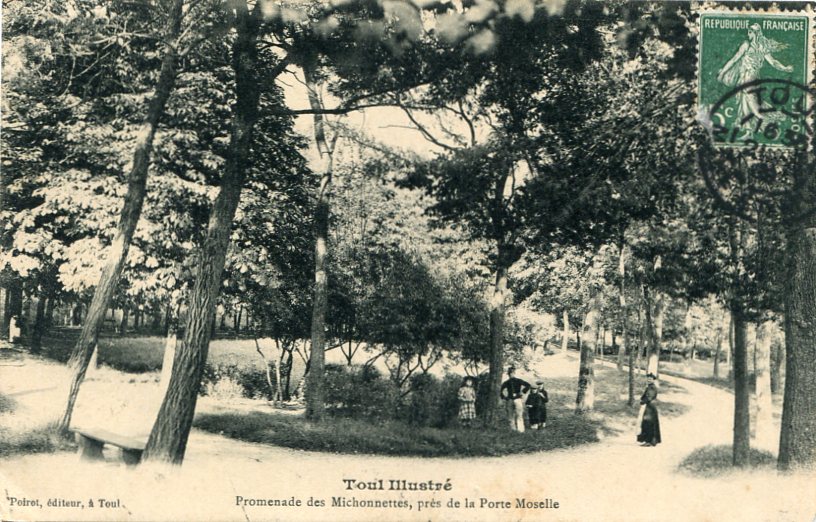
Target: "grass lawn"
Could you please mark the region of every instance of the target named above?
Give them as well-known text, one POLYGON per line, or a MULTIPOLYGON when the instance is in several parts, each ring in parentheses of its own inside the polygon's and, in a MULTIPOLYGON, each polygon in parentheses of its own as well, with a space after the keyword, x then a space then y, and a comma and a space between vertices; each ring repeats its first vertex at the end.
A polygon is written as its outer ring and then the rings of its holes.
MULTIPOLYGON (((573 414, 576 378, 545 379, 549 398, 547 427, 542 431, 528 431, 522 434, 513 432, 505 427, 486 429, 482 426, 470 429, 457 426, 453 418, 449 428, 436 428, 413 426, 399 420, 355 419, 329 416, 323 423, 312 423, 301 416, 272 412, 232 412, 200 415, 194 425, 202 430, 240 440, 306 450, 343 453, 401 455, 433 457, 452 456, 494 456, 566 448, 598 441, 601 436, 616 434, 629 427, 637 414, 638 406, 630 408, 626 405, 627 375, 610 368, 596 368, 595 411, 581 415, 573 414)), ((670 417, 684 413, 685 406, 661 401, 660 408, 661 415, 670 417)), ((641 377, 637 383, 638 399, 646 380, 641 377)))
MULTIPOLYGON (((678 470, 689 475, 708 478, 717 477, 740 470, 740 468, 735 468, 732 463, 732 447, 728 445, 721 445, 717 446, 709 445, 697 449, 681 461, 678 466, 678 470)), ((750 468, 757 469, 776 470, 776 458, 769 452, 751 448, 749 454, 750 468)))
MULTIPOLYGON (((596 442, 601 438, 631 429, 639 407, 627 405, 628 373, 596 365, 595 408, 593 412, 581 415, 573 414, 577 377, 563 373, 558 377, 545 378, 545 385, 550 397, 547 428, 542 432, 513 433, 502 423, 498 429, 468 429, 457 426, 454 411, 447 428, 440 428, 411 425, 401 418, 362 418, 332 417, 317 425, 299 416, 276 412, 240 411, 230 408, 228 400, 226 413, 211 413, 197 417, 196 426, 200 429, 241 440, 307 450, 353 453, 428 456, 486 456, 549 450, 596 442)), ((132 373, 160 371, 164 350, 164 337, 126 337, 110 336, 99 339, 99 362, 120 371, 132 373)), ((240 368, 263 369, 263 361, 257 353, 253 339, 219 340, 211 341, 208 362, 211 366, 234 365, 240 368)), ((79 333, 78 329, 59 329, 44 341, 44 355, 55 360, 66 360, 79 333)), ((685 406, 660 401, 661 417, 683 414, 685 406)), ((636 375, 635 398, 636 404, 646 383, 644 377, 636 375)), ((296 356, 292 379, 295 383, 303 371, 301 362, 296 356)), ((665 382, 660 386, 663 391, 675 386, 665 382)), ((42 440, 42 447, 48 447, 47 441, 42 440)))
POLYGON ((596 430, 600 423, 588 417, 571 415, 542 431, 528 431, 522 434, 500 429, 491 430, 475 427, 471 429, 459 427, 444 429, 410 426, 400 421, 371 421, 345 418, 329 418, 323 423, 313 423, 300 416, 272 413, 253 413, 247 414, 235 413, 204 415, 197 419, 195 426, 200 429, 240 440, 314 451, 434 457, 449 456, 494 456, 569 447, 597 441, 596 430))
POLYGON ((71 441, 63 439, 55 434, 51 428, 45 427, 29 430, 22 432, 13 432, 7 429, 0 427, 0 457, 6 457, 19 454, 50 453, 58 451, 72 451, 76 449, 76 445, 71 441))
MULTIPOLYGON (((99 350, 98 357, 99 363, 124 372, 133 373, 141 373, 161 370, 164 351, 165 338, 160 336, 121 337, 117 336, 101 336, 99 340, 99 350)), ((212 366, 233 365, 242 368, 265 370, 263 360, 257 352, 254 339, 217 339, 210 342, 207 362, 212 366)), ((63 362, 67 361, 80 332, 79 328, 58 328, 43 340, 43 355, 51 359, 63 362)), ((295 355, 293 359, 292 382, 297 382, 303 374, 305 367, 299 356, 295 355)), ((272 359, 271 340, 260 340, 261 346, 266 356, 272 359)))
POLYGON ((29 454, 71 450, 75 449, 75 445, 71 442, 60 438, 47 426, 17 431, 4 426, 2 421, 4 416, 13 414, 18 405, 12 397, 0 393, 0 457, 5 457, 17 454, 29 454))

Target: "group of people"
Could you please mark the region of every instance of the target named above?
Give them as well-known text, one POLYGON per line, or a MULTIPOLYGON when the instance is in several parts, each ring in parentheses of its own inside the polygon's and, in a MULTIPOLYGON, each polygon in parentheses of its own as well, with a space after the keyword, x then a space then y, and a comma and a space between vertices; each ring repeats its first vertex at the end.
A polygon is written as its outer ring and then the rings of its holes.
MULTIPOLYGON (((511 366, 508 370, 508 379, 502 383, 500 394, 506 405, 509 424, 512 430, 520 433, 525 431, 524 411, 527 412, 531 429, 541 430, 546 427, 548 395, 541 380, 536 381, 535 386, 515 376, 516 368, 511 366)), ((647 377, 647 386, 641 398, 640 423, 640 432, 637 436, 637 440, 643 446, 656 446, 661 440, 658 410, 656 406, 657 395, 656 376, 650 372, 647 377)), ((463 381, 458 393, 459 407, 458 420, 465 426, 471 426, 476 417, 476 379, 468 375, 463 381)))
MULTIPOLYGON (((548 401, 548 396, 543 381, 536 381, 535 387, 523 380, 515 377, 515 368, 511 367, 508 371, 508 379, 502 384, 500 394, 507 406, 507 413, 510 426, 512 430, 519 432, 525 432, 524 412, 527 411, 531 429, 541 430, 546 426, 547 414, 546 405, 548 401)), ((466 426, 470 426, 476 417, 476 402, 475 379, 469 376, 464 378, 458 393, 459 403, 459 421, 466 426)))

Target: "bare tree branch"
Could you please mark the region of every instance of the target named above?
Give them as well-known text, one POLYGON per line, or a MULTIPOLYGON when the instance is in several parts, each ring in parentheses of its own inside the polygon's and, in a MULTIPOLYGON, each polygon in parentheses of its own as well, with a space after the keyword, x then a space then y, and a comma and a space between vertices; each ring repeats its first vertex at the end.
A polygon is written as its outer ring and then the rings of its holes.
POLYGON ((415 130, 419 131, 427 141, 428 141, 439 147, 451 152, 458 150, 458 148, 445 143, 437 138, 423 125, 415 118, 411 110, 398 101, 395 101, 396 106, 401 108, 416 128, 415 130))

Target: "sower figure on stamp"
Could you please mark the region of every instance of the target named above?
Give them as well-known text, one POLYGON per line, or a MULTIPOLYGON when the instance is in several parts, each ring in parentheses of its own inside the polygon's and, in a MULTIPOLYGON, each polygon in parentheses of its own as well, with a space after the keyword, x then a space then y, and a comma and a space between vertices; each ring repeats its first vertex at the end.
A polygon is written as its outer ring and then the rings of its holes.
MULTIPOLYGON (((743 42, 735 54, 718 72, 717 79, 727 86, 740 86, 760 78, 760 72, 765 62, 781 72, 789 73, 793 71, 793 66, 782 64, 771 54, 784 49, 787 45, 765 37, 759 24, 752 24, 748 31, 748 40, 743 42)), ((751 92, 738 92, 737 124, 743 127, 750 135, 752 126, 750 119, 771 119, 780 118, 781 114, 763 114, 760 109, 758 98, 751 92)))
POLYGON ((526 403, 528 410, 528 415, 531 428, 540 430, 546 426, 547 415, 546 406, 548 399, 547 393, 543 386, 543 381, 538 380, 533 390, 527 398, 526 403))
POLYGON ((508 379, 502 384, 500 394, 502 399, 506 400, 508 416, 511 429, 518 432, 525 432, 523 413, 525 408, 524 400, 524 396, 531 388, 530 384, 523 380, 515 377, 515 367, 511 366, 508 370, 508 379))
POLYGON ((661 442, 661 436, 658 411, 655 404, 658 392, 655 384, 656 376, 650 372, 647 377, 648 383, 640 401, 642 406, 640 414, 642 419, 640 433, 637 437, 637 441, 643 446, 655 446, 661 442))

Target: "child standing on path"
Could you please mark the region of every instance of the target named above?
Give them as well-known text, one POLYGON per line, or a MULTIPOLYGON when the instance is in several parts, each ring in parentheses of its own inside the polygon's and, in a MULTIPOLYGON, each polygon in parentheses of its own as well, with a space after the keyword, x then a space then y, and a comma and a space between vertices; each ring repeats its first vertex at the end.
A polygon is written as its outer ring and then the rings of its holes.
POLYGON ((470 427, 472 422, 476 417, 476 411, 475 406, 476 398, 476 394, 474 386, 474 379, 469 376, 464 378, 461 386, 458 391, 459 407, 459 413, 458 418, 463 425, 470 427))
POLYGON ((548 401, 548 396, 546 391, 543 387, 544 382, 540 380, 535 382, 535 387, 526 400, 526 406, 528 410, 528 415, 531 428, 540 430, 546 426, 547 413, 546 410, 546 404, 548 401))

